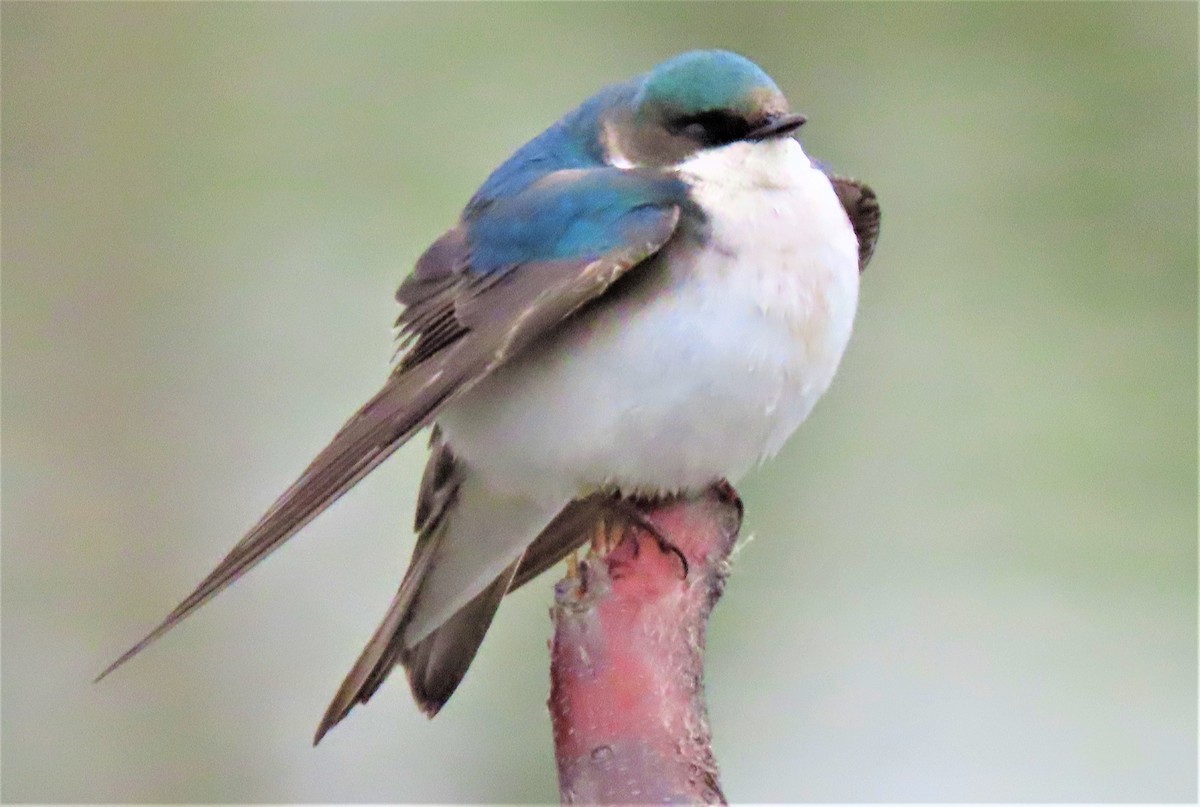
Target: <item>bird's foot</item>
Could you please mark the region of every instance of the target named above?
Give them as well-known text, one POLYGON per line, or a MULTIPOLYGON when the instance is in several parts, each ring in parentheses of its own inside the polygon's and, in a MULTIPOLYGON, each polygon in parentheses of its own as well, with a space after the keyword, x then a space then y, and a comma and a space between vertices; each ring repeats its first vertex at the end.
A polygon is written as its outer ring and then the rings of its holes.
POLYGON ((609 518, 601 518, 595 526, 591 543, 592 553, 602 558, 620 545, 628 537, 632 542, 631 550, 635 559, 641 549, 636 532, 629 535, 629 527, 649 534, 655 541, 660 551, 676 556, 682 567, 682 579, 688 579, 689 565, 686 555, 654 524, 646 517, 636 501, 619 497, 614 497, 608 502, 609 518))
POLYGON ((590 542, 590 554, 602 559, 621 542, 623 535, 623 526, 612 524, 606 517, 600 517, 594 525, 590 542))

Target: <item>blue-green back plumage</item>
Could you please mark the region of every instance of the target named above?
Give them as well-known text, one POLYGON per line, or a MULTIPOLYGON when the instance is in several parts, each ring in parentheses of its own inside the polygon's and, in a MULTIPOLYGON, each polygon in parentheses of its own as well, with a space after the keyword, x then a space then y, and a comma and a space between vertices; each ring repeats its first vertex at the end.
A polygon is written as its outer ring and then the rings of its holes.
POLYGON ((688 188, 681 180, 671 175, 606 167, 596 167, 573 176, 545 179, 512 198, 497 201, 469 224, 469 236, 472 246, 471 270, 484 274, 531 262, 596 258, 623 245, 630 231, 640 231, 644 218, 662 216, 668 208, 685 206, 688 188))
POLYGON ((784 105, 782 93, 769 76, 750 60, 728 51, 706 50, 684 53, 658 65, 649 72, 631 80, 606 87, 523 146, 491 174, 468 203, 463 215, 464 222, 472 220, 498 199, 513 197, 547 174, 564 169, 592 168, 606 165, 606 146, 603 141, 605 124, 635 125, 639 119, 670 114, 697 114, 713 110, 737 110, 748 114, 765 105, 784 105))
POLYGON ((520 148, 491 174, 468 203, 463 215, 465 221, 473 219, 496 200, 514 196, 545 175, 563 169, 600 167, 605 165, 604 149, 599 137, 602 117, 612 108, 628 104, 637 89, 637 82, 627 82, 605 88, 520 148))

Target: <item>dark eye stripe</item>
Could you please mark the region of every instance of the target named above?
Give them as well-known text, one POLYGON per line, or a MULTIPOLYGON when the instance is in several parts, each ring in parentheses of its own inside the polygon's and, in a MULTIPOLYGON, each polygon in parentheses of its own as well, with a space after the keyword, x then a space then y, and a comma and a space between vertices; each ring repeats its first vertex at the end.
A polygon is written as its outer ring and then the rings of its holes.
POLYGON ((669 127, 673 133, 687 137, 706 146, 722 145, 743 139, 753 128, 744 118, 724 110, 714 110, 678 117, 670 122, 669 127))

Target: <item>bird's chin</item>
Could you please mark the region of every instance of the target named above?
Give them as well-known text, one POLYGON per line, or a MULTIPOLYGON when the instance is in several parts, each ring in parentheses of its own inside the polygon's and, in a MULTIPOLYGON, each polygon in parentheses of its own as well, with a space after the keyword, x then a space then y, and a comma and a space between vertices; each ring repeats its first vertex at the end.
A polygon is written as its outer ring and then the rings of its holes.
POLYGON ((677 170, 693 186, 713 183, 740 192, 772 189, 787 190, 797 173, 807 172, 814 167, 798 141, 790 136, 759 141, 740 141, 698 153, 680 165, 677 170))

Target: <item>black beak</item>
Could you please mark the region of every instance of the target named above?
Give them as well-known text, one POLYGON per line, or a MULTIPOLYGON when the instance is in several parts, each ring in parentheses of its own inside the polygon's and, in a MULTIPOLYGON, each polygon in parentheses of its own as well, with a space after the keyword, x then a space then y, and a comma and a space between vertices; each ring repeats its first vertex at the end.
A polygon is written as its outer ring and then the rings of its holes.
POLYGON ((797 129, 806 122, 806 116, 796 113, 774 115, 764 124, 749 132, 745 139, 756 141, 783 136, 789 134, 797 129))

